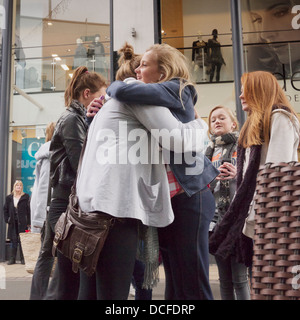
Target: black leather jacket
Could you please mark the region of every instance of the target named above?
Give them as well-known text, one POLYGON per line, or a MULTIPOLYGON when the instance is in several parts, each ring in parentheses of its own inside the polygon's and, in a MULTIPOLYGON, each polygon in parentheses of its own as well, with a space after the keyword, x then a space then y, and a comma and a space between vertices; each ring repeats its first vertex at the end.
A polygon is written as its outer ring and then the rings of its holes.
POLYGON ((51 185, 53 188, 52 198, 64 199, 68 199, 76 176, 81 150, 86 136, 88 127, 85 121, 85 115, 86 111, 83 105, 76 100, 73 100, 71 104, 62 115, 58 121, 51 141, 50 150, 50 175, 51 185))

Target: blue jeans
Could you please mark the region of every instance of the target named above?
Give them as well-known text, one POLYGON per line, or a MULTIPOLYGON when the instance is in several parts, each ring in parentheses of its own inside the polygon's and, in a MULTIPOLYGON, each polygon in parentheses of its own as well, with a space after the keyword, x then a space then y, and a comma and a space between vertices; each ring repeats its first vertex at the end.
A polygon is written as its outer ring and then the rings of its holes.
POLYGON ((220 291, 222 300, 250 300, 250 291, 248 282, 247 267, 243 264, 236 262, 234 255, 229 257, 229 258, 224 260, 217 257, 215 257, 217 264, 219 273, 220 287, 220 291))
POLYGON ((172 198, 172 205, 175 217, 174 222, 167 227, 158 229, 160 246, 166 278, 165 300, 213 300, 213 296, 211 290, 209 280, 209 262, 208 239, 209 225, 214 215, 215 207, 215 201, 210 189, 206 188, 204 190, 197 193, 190 197, 183 193, 172 198))

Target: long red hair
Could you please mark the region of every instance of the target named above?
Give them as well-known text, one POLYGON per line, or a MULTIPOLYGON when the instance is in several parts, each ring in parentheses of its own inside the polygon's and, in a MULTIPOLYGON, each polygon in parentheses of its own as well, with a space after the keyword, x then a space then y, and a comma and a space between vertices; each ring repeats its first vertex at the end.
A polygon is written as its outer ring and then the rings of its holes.
POLYGON ((294 114, 297 118, 297 115, 287 98, 283 90, 280 86, 277 80, 271 73, 263 71, 254 71, 256 72, 244 73, 241 79, 244 92, 244 96, 249 108, 248 117, 240 131, 239 144, 246 148, 255 145, 259 145, 269 142, 270 136, 271 114, 274 106, 281 108, 283 107, 290 112, 292 120, 294 114))

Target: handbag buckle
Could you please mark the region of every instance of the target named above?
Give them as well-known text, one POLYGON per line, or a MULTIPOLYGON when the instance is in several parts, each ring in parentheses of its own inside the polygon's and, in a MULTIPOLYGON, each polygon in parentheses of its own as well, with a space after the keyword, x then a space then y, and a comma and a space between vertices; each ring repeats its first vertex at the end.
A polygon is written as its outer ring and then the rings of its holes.
POLYGON ((53 241, 53 243, 56 247, 57 246, 61 238, 61 233, 57 231, 55 234, 53 241))
POLYGON ((78 264, 80 263, 82 258, 83 252, 84 251, 79 248, 75 248, 72 259, 73 261, 74 262, 78 264))

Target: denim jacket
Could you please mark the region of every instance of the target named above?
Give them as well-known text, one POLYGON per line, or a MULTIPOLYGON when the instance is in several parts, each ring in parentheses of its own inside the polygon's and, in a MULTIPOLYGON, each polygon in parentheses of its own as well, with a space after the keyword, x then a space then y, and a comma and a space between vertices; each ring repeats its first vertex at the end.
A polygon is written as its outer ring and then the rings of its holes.
MULTIPOLYGON (((122 81, 115 81, 108 87, 107 92, 109 96, 118 100, 124 103, 133 104, 156 105, 167 107, 177 119, 183 123, 187 123, 195 118, 194 105, 197 100, 197 95, 193 86, 186 86, 183 91, 180 99, 180 82, 177 78, 169 81, 161 83, 153 83, 149 84, 141 83, 137 83, 127 84, 122 81)), ((170 160, 170 167, 175 177, 187 195, 190 196, 207 187, 207 185, 217 177, 219 172, 205 156, 203 153, 193 153, 193 159, 189 154, 188 158, 185 154, 180 154, 181 160, 178 155, 171 151, 170 160)))

